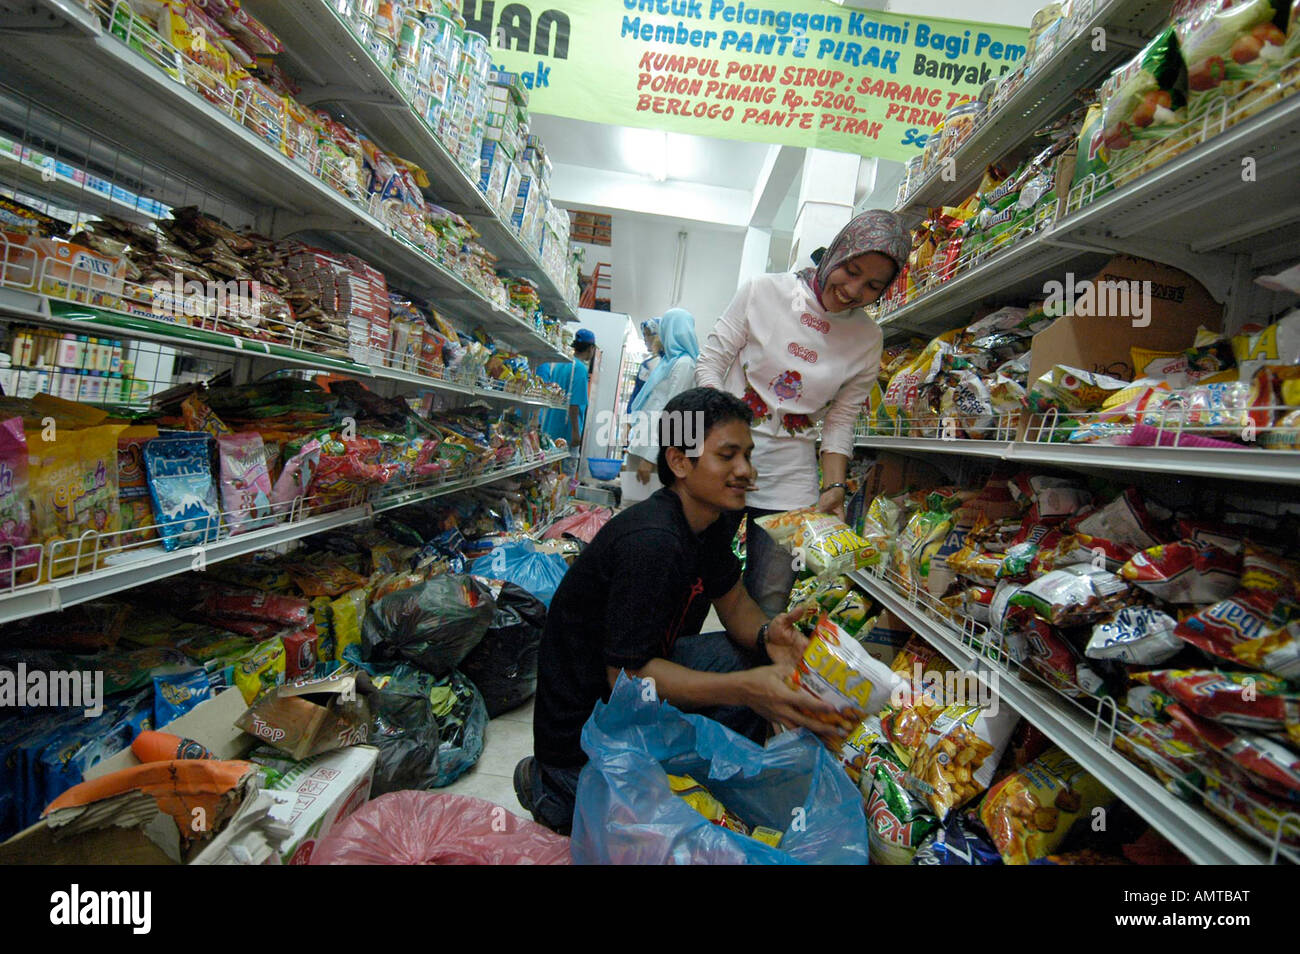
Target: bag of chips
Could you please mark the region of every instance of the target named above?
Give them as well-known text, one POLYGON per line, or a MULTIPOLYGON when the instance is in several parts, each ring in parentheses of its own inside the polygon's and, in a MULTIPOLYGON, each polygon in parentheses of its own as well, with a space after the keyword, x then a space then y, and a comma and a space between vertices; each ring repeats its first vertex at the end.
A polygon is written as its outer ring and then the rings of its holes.
POLYGON ((212 697, 209 677, 205 669, 200 667, 170 674, 157 674, 153 675, 154 693, 154 725, 163 726, 182 716, 202 702, 212 697))
POLYGON ((878 746, 879 757, 874 761, 869 778, 864 774, 861 784, 867 821, 869 854, 872 864, 893 865, 910 865, 923 840, 938 827, 939 823, 926 807, 905 785, 906 769, 886 746, 878 746))
POLYGON ((804 519, 801 529, 794 539, 796 557, 802 554, 808 569, 819 576, 831 573, 841 573, 870 566, 879 560, 880 553, 869 541, 860 536, 835 516, 818 514, 804 519))
POLYGON ((1111 618, 1095 624, 1085 652, 1090 659, 1113 659, 1126 664, 1139 665, 1160 665, 1177 655, 1183 649, 1183 643, 1174 633, 1177 623, 1173 618, 1153 608, 1141 606, 1129 606, 1121 609, 1111 618))
POLYGON ((997 850, 973 822, 969 821, 965 815, 954 813, 943 825, 926 838, 916 853, 912 864, 921 865, 1000 865, 1002 860, 997 850))
POLYGON ((1010 605, 1027 607, 1054 625, 1066 625, 1088 622, 1116 611, 1128 587, 1121 579, 1108 571, 1087 565, 1075 565, 1048 573, 1034 580, 1010 598, 1010 605))
POLYGON ((851 636, 833 623, 824 613, 819 619, 802 658, 790 677, 791 687, 803 689, 815 697, 833 705, 838 712, 825 717, 826 721, 849 722, 850 729, 867 716, 877 713, 888 704, 895 678, 891 670, 873 657, 851 636))
POLYGON ((949 705, 934 718, 910 763, 906 780, 907 787, 923 798, 941 822, 951 811, 960 807, 987 788, 1019 717, 1014 711, 996 701, 989 707, 965 704, 949 705))
POLYGON ((118 437, 118 465, 120 521, 122 529, 121 544, 125 547, 157 538, 157 534, 143 453, 144 446, 150 440, 159 436, 157 427, 139 425, 126 428, 118 437))
POLYGON ((1291 680, 1300 680, 1300 604, 1284 596, 1252 590, 1242 590, 1236 594, 1188 617, 1178 624, 1175 633, 1179 638, 1214 656, 1291 680))
POLYGON ((176 432, 150 440, 144 447, 144 457, 150 492, 165 549, 169 551, 215 541, 218 532, 220 511, 217 499, 217 490, 210 466, 208 434, 203 433, 176 432))
POLYGON ((1283 679, 1266 674, 1209 670, 1150 670, 1132 673, 1133 680, 1164 692, 1193 714, 1227 725, 1273 733, 1285 732, 1293 744, 1300 745, 1300 693, 1283 679))
POLYGON ((672 792, 713 823, 743 835, 750 835, 750 830, 741 819, 731 812, 702 785, 689 775, 679 776, 670 774, 666 777, 672 792))
POLYGON ((311 439, 304 444, 299 451, 286 462, 272 489, 271 500, 276 514, 286 513, 293 509, 295 500, 307 497, 308 488, 311 484, 321 457, 321 444, 317 439, 311 439))
POLYGON ((1251 778, 1253 784, 1278 797, 1300 802, 1300 755, 1286 746, 1265 736, 1241 730, 1235 730, 1209 720, 1196 716, 1179 706, 1172 706, 1168 711, 1169 716, 1192 731, 1197 738, 1208 747, 1231 761, 1251 778))
POLYGON ((1072 824, 1079 818, 1089 819, 1095 809, 1111 804, 1115 797, 1060 749, 1053 748, 1030 764, 1003 779, 990 789, 980 808, 980 817, 1007 865, 1023 865, 1048 855, 1063 841, 1072 824))
POLYGON ((285 647, 277 635, 259 643, 252 651, 237 662, 234 671, 234 683, 243 696, 246 704, 251 705, 259 696, 283 683, 285 678, 285 647))

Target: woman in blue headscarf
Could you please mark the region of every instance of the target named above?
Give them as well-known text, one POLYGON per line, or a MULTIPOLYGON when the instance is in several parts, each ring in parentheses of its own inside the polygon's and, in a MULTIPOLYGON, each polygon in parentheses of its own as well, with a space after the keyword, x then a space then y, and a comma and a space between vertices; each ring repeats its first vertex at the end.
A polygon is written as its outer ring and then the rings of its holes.
POLYGON ((675 308, 667 310, 660 320, 659 337, 663 351, 662 357, 630 404, 630 411, 634 416, 627 468, 636 470, 638 480, 643 484, 649 484, 655 471, 658 452, 657 426, 649 426, 657 421, 657 412, 661 412, 669 401, 679 393, 694 387, 694 377, 699 354, 694 317, 684 309, 675 308))

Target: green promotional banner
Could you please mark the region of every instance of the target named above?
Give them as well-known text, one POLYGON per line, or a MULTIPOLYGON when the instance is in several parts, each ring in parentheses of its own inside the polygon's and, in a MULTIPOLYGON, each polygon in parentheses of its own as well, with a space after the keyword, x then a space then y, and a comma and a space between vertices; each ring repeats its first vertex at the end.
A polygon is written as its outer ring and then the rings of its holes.
POLYGON ((952 107, 975 97, 984 82, 1014 69, 1025 54, 1028 29, 852 10, 825 0, 771 0, 766 4, 719 0, 533 0, 463 0, 467 27, 491 39, 494 64, 521 75, 530 90, 531 111, 615 125, 645 127, 706 136, 822 148, 905 161, 918 154, 931 130, 952 107))

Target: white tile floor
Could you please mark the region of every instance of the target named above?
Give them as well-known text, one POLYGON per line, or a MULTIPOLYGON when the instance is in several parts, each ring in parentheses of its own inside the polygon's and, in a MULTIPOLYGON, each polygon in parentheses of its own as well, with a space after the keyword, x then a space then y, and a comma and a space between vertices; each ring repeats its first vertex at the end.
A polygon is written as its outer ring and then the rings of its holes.
MULTIPOLYGON (((487 728, 483 753, 476 765, 452 784, 441 791, 478 797, 503 807, 520 817, 531 818, 518 802, 513 786, 513 773, 518 762, 533 752, 533 717, 534 701, 530 700, 525 705, 490 721, 487 728)), ((701 632, 719 631, 723 628, 715 612, 711 607, 701 632)))

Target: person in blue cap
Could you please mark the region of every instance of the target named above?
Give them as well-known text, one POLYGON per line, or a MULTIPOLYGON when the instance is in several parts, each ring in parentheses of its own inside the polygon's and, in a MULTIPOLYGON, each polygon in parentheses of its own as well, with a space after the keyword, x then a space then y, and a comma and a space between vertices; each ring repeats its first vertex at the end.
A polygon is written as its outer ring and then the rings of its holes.
POLYGON ((644 342, 650 354, 640 365, 635 383, 628 402, 628 414, 634 410, 633 406, 650 376, 662 359, 664 352, 661 336, 661 318, 649 318, 642 322, 640 327, 644 342))
POLYGON ((567 440, 570 454, 562 469, 570 476, 576 475, 581 451, 581 443, 588 401, 589 366, 595 352, 596 338, 591 330, 582 328, 575 333, 572 346, 575 360, 566 364, 550 363, 540 366, 537 373, 545 381, 559 385, 569 392, 569 404, 567 410, 553 409, 542 412, 540 429, 556 441, 567 440))

